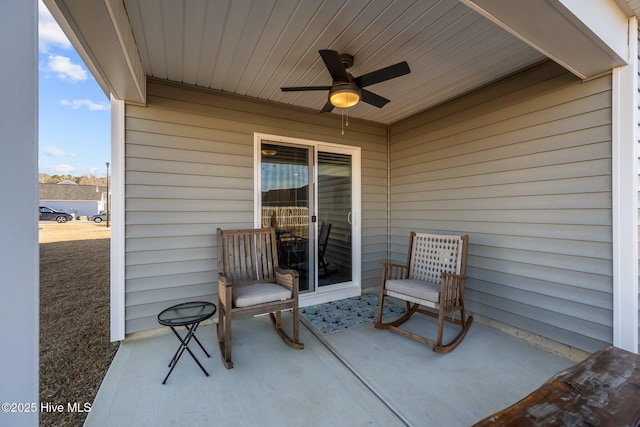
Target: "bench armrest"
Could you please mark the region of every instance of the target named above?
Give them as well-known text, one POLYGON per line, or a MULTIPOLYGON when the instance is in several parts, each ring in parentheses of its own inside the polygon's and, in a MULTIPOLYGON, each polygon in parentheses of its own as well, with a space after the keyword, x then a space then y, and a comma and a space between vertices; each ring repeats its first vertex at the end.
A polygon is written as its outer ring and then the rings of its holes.
POLYGON ((219 272, 218 275, 218 280, 219 286, 223 286, 228 287, 226 286, 231 286, 233 283, 231 279, 225 276, 223 272, 219 272))
POLYGON ((288 269, 284 269, 280 267, 275 268, 276 283, 289 289, 296 294, 298 293, 299 273, 295 270, 288 269))
POLYGON ((229 278, 225 276, 222 272, 218 272, 218 297, 220 304, 226 307, 231 307, 232 295, 232 289, 233 281, 229 278))

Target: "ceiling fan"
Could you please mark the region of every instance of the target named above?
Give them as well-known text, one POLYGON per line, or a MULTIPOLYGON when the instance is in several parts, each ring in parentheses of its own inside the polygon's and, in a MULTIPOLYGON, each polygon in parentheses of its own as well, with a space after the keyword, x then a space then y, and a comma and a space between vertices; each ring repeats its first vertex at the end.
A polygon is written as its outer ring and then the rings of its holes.
POLYGON ((320 50, 319 52, 333 80, 332 86, 326 86, 281 87, 282 92, 303 91, 314 91, 329 90, 328 100, 321 112, 331 112, 334 107, 347 108, 354 106, 361 101, 380 108, 387 104, 390 100, 362 88, 381 82, 405 75, 410 73, 410 69, 406 61, 401 62, 354 78, 347 70, 353 65, 353 56, 349 54, 340 54, 333 50, 320 50))

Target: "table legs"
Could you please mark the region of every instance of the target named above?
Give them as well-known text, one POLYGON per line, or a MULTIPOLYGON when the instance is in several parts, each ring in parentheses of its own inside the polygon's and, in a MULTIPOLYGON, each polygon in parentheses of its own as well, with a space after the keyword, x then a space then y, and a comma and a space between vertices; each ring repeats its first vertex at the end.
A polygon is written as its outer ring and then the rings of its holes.
POLYGON ((168 366, 170 370, 161 384, 165 384, 171 373, 177 364, 178 361, 184 352, 186 350, 208 378, 209 374, 204 368, 188 346, 188 345, 192 338, 196 341, 202 350, 208 358, 210 357, 209 353, 204 348, 198 339, 195 335, 195 332, 200 322, 198 322, 191 325, 185 325, 187 333, 183 339, 173 326, 169 326, 179 340, 181 344, 174 354, 168 366))

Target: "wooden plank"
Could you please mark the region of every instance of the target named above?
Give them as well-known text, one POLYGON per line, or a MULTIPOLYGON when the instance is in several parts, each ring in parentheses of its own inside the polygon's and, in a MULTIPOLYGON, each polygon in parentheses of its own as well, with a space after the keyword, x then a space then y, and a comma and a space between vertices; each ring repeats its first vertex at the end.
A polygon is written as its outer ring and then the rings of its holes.
POLYGON ((517 403, 482 420, 473 425, 477 427, 490 426, 538 426, 565 425, 636 426, 640 424, 640 355, 611 346, 596 352, 588 358, 551 378, 538 389, 517 403))

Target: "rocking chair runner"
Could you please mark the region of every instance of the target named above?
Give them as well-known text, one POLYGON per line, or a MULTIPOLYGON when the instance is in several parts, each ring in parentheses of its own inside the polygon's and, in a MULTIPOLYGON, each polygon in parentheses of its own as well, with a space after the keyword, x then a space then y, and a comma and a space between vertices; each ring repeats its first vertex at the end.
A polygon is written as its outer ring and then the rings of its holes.
POLYGON ((451 236, 427 234, 418 234, 411 231, 408 256, 406 265, 383 262, 382 283, 377 321, 373 326, 379 329, 388 329, 431 346, 436 353, 448 353, 458 346, 470 328, 474 317, 465 317, 464 300, 464 286, 465 282, 468 236, 451 236), (438 318, 437 337, 435 341, 408 331, 399 327, 416 312, 438 318), (388 323, 382 323, 382 318, 384 299, 388 296, 395 297, 406 301, 407 313, 398 319, 388 323), (444 320, 461 326, 461 330, 451 342, 443 344, 443 332, 444 320), (460 312, 460 319, 446 317, 456 312, 460 312), (436 311, 421 308, 420 306, 432 308, 436 311))
POLYGON ((232 230, 223 230, 217 228, 218 248, 218 292, 219 314, 217 332, 222 358, 227 369, 233 368, 231 357, 231 320, 268 313, 276 331, 286 344, 295 349, 303 349, 305 345, 299 342, 298 299, 299 273, 293 270, 286 270, 279 267, 278 261, 275 230, 271 228, 263 229, 232 230), (292 337, 283 331, 281 314, 282 310, 292 310, 293 316, 292 337))

